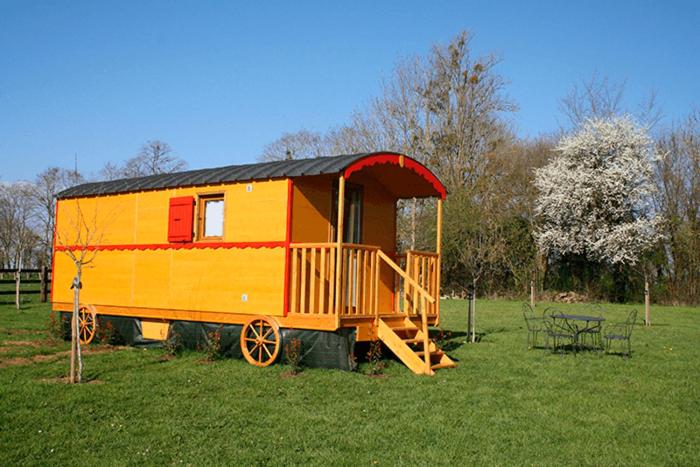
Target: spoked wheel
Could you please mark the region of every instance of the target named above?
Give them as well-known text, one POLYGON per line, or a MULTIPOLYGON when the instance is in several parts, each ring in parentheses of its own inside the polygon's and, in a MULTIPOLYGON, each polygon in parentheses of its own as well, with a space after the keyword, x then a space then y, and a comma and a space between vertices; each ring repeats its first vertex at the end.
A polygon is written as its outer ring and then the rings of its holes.
POLYGON ((255 317, 245 324, 242 330, 241 337, 241 347, 243 355, 250 364, 261 367, 267 366, 273 363, 277 358, 280 348, 280 338, 279 327, 273 319, 265 317, 255 317))
POLYGON ((94 338, 96 331, 96 314, 92 307, 86 306, 81 306, 78 315, 79 326, 78 331, 81 344, 90 344, 94 338))

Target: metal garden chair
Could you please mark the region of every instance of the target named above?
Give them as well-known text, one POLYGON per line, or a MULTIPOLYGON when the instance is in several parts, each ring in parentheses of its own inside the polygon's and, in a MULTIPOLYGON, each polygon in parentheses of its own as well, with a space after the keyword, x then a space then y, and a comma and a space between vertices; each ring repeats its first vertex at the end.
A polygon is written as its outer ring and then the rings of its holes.
POLYGON ((549 348, 554 352, 563 345, 568 345, 575 350, 576 336, 575 331, 555 319, 554 316, 560 313, 558 310, 551 308, 547 308, 544 313, 544 318, 543 322, 545 327, 546 345, 549 348), (553 345, 549 346, 550 338, 553 345))
POLYGON ((605 352, 609 354, 614 342, 620 342, 620 353, 627 357, 631 357, 631 336, 633 328, 636 322, 637 310, 633 310, 629 313, 625 322, 613 324, 606 326, 603 332, 603 338, 605 341, 605 352), (626 352, 623 351, 626 345, 626 352))
POLYGON ((537 346, 537 338, 539 334, 545 332, 544 320, 544 316, 537 316, 531 306, 527 303, 523 303, 522 308, 523 315, 527 326, 527 344, 528 350, 529 350, 537 346))

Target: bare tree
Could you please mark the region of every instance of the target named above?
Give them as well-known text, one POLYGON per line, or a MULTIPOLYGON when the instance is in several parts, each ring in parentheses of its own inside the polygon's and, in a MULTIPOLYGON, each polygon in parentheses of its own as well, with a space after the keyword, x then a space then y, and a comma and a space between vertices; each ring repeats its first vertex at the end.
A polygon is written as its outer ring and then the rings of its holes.
POLYGON ((103 168, 100 173, 101 178, 111 180, 121 178, 126 178, 177 172, 186 169, 187 165, 186 161, 175 155, 173 150, 168 143, 158 140, 150 140, 143 145, 138 155, 126 161, 123 166, 118 165, 108 162, 103 168))
POLYGON ((115 180, 127 177, 124 173, 124 168, 119 166, 116 164, 111 162, 107 162, 102 168, 99 173, 99 178, 103 180, 115 180))
POLYGON ((657 151, 664 156, 656 162, 656 179, 658 188, 655 200, 655 208, 664 214, 666 220, 664 228, 667 241, 663 254, 664 260, 662 270, 668 277, 668 286, 671 298, 675 301, 697 302, 700 298, 700 110, 695 109, 686 119, 662 134, 657 143, 657 151))
POLYGON ((573 128, 578 128, 587 120, 595 118, 608 118, 621 115, 625 113, 634 114, 637 119, 649 128, 653 128, 662 118, 662 112, 657 102, 657 94, 655 90, 651 90, 646 100, 639 104, 636 113, 625 104, 625 95, 626 81, 613 82, 606 76, 600 76, 595 72, 590 78, 574 85, 569 93, 559 100, 559 108, 573 128))
POLYGON ((262 153, 258 159, 262 161, 270 161, 292 159, 314 158, 329 155, 326 148, 324 138, 321 134, 303 129, 292 133, 285 133, 273 142, 266 145, 263 149, 262 153))
POLYGON ((495 55, 473 57, 470 47, 472 37, 464 31, 446 46, 434 48, 429 60, 430 76, 421 92, 426 100, 429 112, 426 127, 430 132, 429 139, 434 149, 428 153, 428 163, 446 184, 450 192, 474 185, 483 172, 487 155, 513 136, 503 120, 503 114, 517 110, 517 106, 504 95, 505 79, 495 71, 500 61, 495 55))
POLYGON ((41 245, 42 255, 40 263, 44 265, 50 264, 51 254, 53 246, 53 237, 55 217, 55 205, 57 193, 71 186, 84 182, 83 177, 78 173, 74 171, 55 167, 50 167, 37 175, 35 182, 32 188, 32 195, 35 205, 38 231, 41 237, 41 245))
MULTIPOLYGON (((71 334, 71 350, 70 383, 80 383, 82 379, 83 364, 79 332, 80 324, 80 295, 82 287, 83 270, 94 261, 98 253, 104 230, 98 224, 98 206, 95 202, 94 212, 87 218, 79 200, 67 202, 61 212, 69 219, 66 229, 56 229, 56 243, 61 246, 61 251, 69 257, 75 267, 75 274, 71 287, 74 293, 73 302, 71 334)), ((101 218, 99 224, 105 223, 105 218, 101 218)))
POLYGON ((32 185, 20 182, 8 185, 0 185, 0 242, 10 266, 15 269, 15 301, 17 310, 21 309, 20 293, 21 279, 21 272, 27 260, 31 255, 39 240, 33 229, 34 215, 34 208, 32 196, 32 185))

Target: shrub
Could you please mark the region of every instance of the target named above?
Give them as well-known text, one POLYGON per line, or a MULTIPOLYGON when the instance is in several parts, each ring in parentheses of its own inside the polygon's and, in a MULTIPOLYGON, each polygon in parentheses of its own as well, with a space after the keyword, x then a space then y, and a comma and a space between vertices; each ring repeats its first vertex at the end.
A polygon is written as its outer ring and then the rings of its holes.
POLYGON ((369 363, 369 369, 370 375, 379 375, 383 373, 386 366, 385 362, 382 360, 381 341, 375 340, 370 343, 369 349, 367 354, 367 358, 369 363))
POLYGON ((163 343, 163 348, 167 356, 175 356, 181 351, 182 347, 182 339, 180 334, 176 332, 171 332, 167 339, 163 343))
POLYGON ((113 343, 116 335, 116 331, 113 326, 111 322, 107 321, 100 324, 97 328, 97 336, 101 344, 107 345, 113 343))
POLYGON ((63 325, 62 319, 60 314, 52 310, 50 314, 49 320, 47 324, 47 328, 50 338, 57 340, 61 340, 64 336, 63 325))
POLYGON ((301 363, 302 355, 301 348, 302 350, 302 344, 300 339, 296 338, 292 338, 285 346, 285 360, 287 364, 291 366, 291 373, 295 375, 301 373, 302 369, 301 363))
POLYGON ((217 330, 207 333, 208 338, 204 345, 203 349, 206 356, 206 361, 213 361, 221 358, 221 332, 222 326, 218 326, 217 330))

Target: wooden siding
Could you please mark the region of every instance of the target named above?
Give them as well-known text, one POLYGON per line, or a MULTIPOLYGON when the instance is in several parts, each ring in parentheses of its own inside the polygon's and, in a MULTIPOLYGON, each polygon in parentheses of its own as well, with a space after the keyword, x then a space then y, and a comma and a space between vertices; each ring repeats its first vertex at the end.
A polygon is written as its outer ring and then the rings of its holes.
MULTIPOLYGON (((82 302, 98 305, 254 314, 281 315, 284 311, 284 269, 288 182, 284 180, 158 191, 58 201, 58 231, 59 245, 69 246, 77 243, 73 227, 77 222, 77 203, 88 225, 97 225, 100 234, 99 245, 103 247, 117 246, 117 249, 99 251, 94 261, 84 269, 82 302), (170 198, 223 192, 225 200, 224 246, 195 241, 192 249, 168 243, 168 207, 170 198)), ((66 254, 56 252, 53 302, 71 302, 72 292, 69 287, 75 270, 66 254)))

